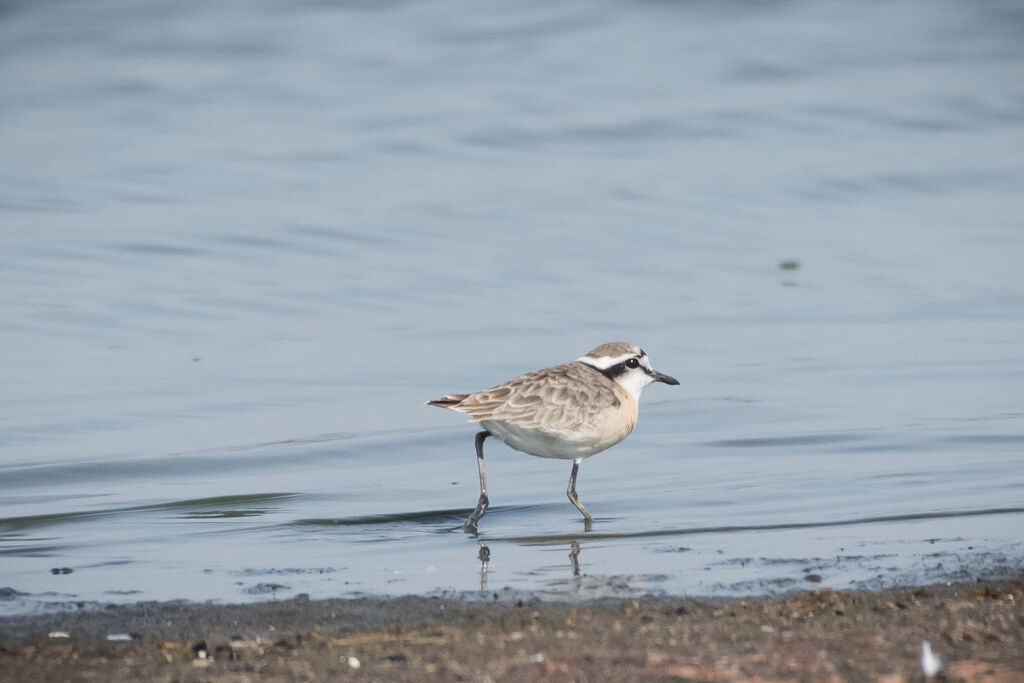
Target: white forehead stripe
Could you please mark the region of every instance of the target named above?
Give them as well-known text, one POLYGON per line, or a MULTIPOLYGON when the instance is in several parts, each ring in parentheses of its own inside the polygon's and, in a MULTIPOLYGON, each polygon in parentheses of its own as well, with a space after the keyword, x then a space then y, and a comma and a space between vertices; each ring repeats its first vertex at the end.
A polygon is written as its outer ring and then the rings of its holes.
POLYGON ((590 365, 600 370, 604 370, 609 368, 630 358, 636 357, 637 353, 627 353, 616 356, 603 356, 597 357, 585 355, 577 359, 577 361, 590 365))

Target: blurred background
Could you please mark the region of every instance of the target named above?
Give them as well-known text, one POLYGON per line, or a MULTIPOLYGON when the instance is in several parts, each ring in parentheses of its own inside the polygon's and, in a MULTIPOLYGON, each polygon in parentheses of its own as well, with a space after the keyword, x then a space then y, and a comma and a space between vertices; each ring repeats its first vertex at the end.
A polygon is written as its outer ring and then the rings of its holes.
POLYGON ((1017 2, 687 1, 459 3, 448 2, 4 0, 0 8, 0 537, 7 612, 70 600, 221 599, 480 590, 480 585, 574 596, 622 590, 759 594, 799 586, 809 572, 833 587, 956 576, 1021 564, 1024 485, 1024 10, 1017 2), (489 445, 490 509, 477 540, 458 529, 478 497, 471 424, 422 403, 446 393, 479 390, 615 340, 638 343, 681 387, 649 387, 631 439, 583 464, 577 489, 596 519, 590 535, 563 494, 570 467, 489 445), (581 544, 578 574, 568 558, 572 540, 581 544), (481 568, 478 542, 489 544, 492 562, 481 568))

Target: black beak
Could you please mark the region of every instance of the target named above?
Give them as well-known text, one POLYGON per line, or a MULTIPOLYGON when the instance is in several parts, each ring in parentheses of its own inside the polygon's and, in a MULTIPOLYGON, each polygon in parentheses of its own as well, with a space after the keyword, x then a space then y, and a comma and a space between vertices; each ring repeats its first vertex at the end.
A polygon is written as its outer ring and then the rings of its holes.
POLYGON ((659 372, 653 371, 652 378, 657 382, 661 382, 670 385, 679 385, 679 381, 672 377, 659 372))

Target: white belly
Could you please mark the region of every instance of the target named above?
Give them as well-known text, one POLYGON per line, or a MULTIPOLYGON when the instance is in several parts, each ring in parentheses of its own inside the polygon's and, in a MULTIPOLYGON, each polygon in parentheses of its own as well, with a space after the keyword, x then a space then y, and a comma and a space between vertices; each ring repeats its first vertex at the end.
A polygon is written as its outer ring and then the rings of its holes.
POLYGON ((525 428, 499 420, 484 420, 480 423, 491 435, 514 449, 539 457, 574 460, 578 458, 586 458, 602 451, 624 439, 629 434, 628 430, 612 430, 607 433, 593 432, 563 432, 557 434, 536 429, 525 428))

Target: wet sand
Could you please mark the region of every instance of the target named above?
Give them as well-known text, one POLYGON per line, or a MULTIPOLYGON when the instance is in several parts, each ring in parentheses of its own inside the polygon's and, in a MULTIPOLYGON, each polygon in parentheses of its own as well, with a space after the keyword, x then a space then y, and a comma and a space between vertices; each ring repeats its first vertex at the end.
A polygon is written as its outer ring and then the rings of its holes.
POLYGON ((942 662, 941 679, 980 681, 1024 681, 1024 577, 1017 580, 896 588, 880 591, 810 591, 779 599, 717 600, 662 598, 576 604, 529 601, 485 604, 440 598, 355 599, 314 601, 303 599, 244 605, 149 603, 0 619, 0 679, 12 681, 139 681, 296 681, 354 679, 401 681, 444 680, 501 681, 568 680, 922 680, 921 645, 927 639, 942 662))

